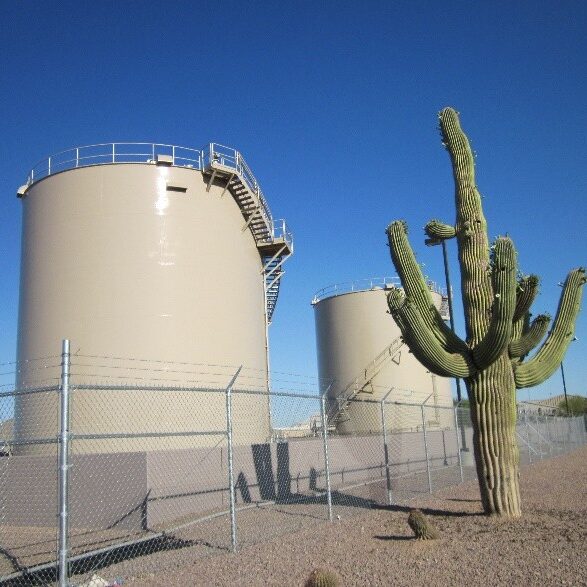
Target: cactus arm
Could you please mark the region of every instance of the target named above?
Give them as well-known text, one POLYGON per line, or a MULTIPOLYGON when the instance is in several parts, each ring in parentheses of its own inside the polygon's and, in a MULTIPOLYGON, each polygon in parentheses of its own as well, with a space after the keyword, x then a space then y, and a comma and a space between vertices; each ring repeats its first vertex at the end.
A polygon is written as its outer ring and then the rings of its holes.
POLYGON ((546 333, 551 319, 548 314, 540 314, 532 322, 528 330, 517 339, 512 340, 509 345, 509 355, 511 359, 519 359, 527 355, 535 348, 546 333))
POLYGON ((538 292, 539 282, 539 277, 535 275, 529 275, 521 278, 518 283, 516 305, 513 320, 517 322, 524 319, 530 308, 538 292))
POLYGON ((512 326, 512 320, 516 306, 516 253, 512 240, 506 237, 497 239, 493 248, 492 271, 492 283, 495 297, 492 309, 491 321, 484 337, 473 349, 473 361, 480 370, 484 369, 497 360, 508 347, 511 340, 512 326))
MULTIPOLYGON (((521 362, 521 358, 528 354, 538 343, 542 338, 546 332, 543 333, 533 346, 524 352, 533 339, 525 340, 520 347, 514 346, 530 331, 530 308, 538 292, 539 278, 535 275, 528 275, 520 278, 518 282, 516 305, 516 309, 514 313, 512 329, 512 338, 510 343, 509 352, 510 358, 516 363, 521 362), (522 354, 517 353, 522 352, 522 354)), ((537 335, 536 331, 533 336, 537 335)))
POLYGON ((523 388, 537 385, 545 381, 559 367, 568 346, 573 339, 574 335, 575 322, 580 306, 582 294, 582 287, 587 281, 584 268, 579 268, 570 272, 565 282, 554 322, 546 340, 534 357, 528 361, 517 366, 514 371, 516 388, 523 388))
POLYGON ((434 240, 445 240, 450 239, 455 237, 456 235, 455 227, 451 225, 446 224, 434 219, 429 222, 424 228, 426 235, 430 238, 434 240))
POLYGON ((518 320, 513 322, 512 327, 512 341, 519 340, 523 335, 527 333, 530 327, 530 319, 531 315, 528 311, 525 316, 518 320))
POLYGON ((487 236, 487 224, 482 209, 481 196, 476 186, 474 168, 474 160, 468 139, 461 128, 457 112, 451 108, 445 108, 439 113, 441 136, 451 158, 455 188, 455 200, 457 215, 455 228, 457 237, 461 270, 461 285, 467 336, 467 341, 472 348, 483 339, 489 324, 492 304, 494 299, 490 274, 489 243, 487 236))
POLYGON ((417 308, 423 322, 428 330, 430 330, 447 352, 468 352, 468 346, 446 325, 434 304, 428 287, 423 276, 407 237, 407 228, 404 221, 396 221, 388 226, 387 231, 392 260, 399 276, 406 294, 417 308))
POLYGON ((464 378, 472 376, 476 371, 467 353, 451 353, 446 351, 424 321, 415 303, 408 297, 404 296, 400 290, 394 289, 388 295, 388 307, 413 355, 429 370, 439 376, 464 378))

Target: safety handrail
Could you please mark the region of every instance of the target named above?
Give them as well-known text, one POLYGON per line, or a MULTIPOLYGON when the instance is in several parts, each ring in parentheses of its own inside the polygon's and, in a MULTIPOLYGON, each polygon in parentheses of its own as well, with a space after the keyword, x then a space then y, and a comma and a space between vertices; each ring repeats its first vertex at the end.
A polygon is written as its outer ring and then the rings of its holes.
POLYGON ((289 248, 291 253, 293 253, 293 236, 291 232, 288 228, 284 219, 273 220, 272 227, 273 239, 282 239, 287 244, 289 248))
POLYGON ((312 300, 312 304, 315 304, 323 299, 353 292, 357 292, 383 288, 387 286, 401 287, 401 281, 396 275, 392 277, 380 277, 368 278, 347 282, 332 284, 321 289, 315 293, 312 300))
MULTIPOLYGON (((312 306, 322 300, 327 298, 354 292, 359 292, 393 287, 402 288, 401 279, 397 276, 391 277, 379 277, 369 278, 329 285, 317 291, 312 298, 312 306)), ((426 283, 431 291, 445 296, 445 289, 441 287, 435 282, 428 280, 426 283)))
POLYGON ((186 167, 191 167, 198 170, 202 170, 202 153, 197 149, 175 145, 159 143, 131 142, 116 142, 114 143, 103 143, 81 146, 64 150, 50 156, 35 164, 28 175, 26 184, 30 186, 33 183, 53 174, 63 171, 80 167, 118 163, 153 163, 158 155, 171 156, 172 165, 186 167))

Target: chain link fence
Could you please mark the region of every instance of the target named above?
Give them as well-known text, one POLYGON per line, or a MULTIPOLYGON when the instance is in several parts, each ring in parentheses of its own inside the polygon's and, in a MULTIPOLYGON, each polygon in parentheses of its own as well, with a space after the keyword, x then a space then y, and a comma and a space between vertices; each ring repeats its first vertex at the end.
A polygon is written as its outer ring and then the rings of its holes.
MULTIPOLYGON (((392 390, 379 401, 358 396, 345 406, 344 417, 354 418, 352 435, 338 432, 345 429, 328 399, 317 394, 315 381, 290 375, 272 379, 272 392, 267 391, 266 373, 238 367, 148 362, 112 357, 70 356, 66 340, 62 355, 6 365, 0 386, 0 585, 88 585, 96 572, 114 586, 126 579, 192 563, 200 557, 230 551, 333 519, 352 516, 366 508, 405 505, 422 495, 475 477, 469 409, 399 401, 392 390)), ((521 462, 530 462, 567 452, 587 442, 584 420, 523 412, 518 415, 518 437, 521 462)))

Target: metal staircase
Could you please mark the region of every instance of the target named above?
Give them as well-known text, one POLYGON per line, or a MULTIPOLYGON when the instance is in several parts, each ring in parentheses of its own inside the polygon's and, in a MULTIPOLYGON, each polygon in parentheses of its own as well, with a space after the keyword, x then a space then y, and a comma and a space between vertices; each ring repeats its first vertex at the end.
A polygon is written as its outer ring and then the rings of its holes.
POLYGON ((256 179, 240 153, 234 149, 213 143, 211 143, 201 150, 202 164, 202 172, 207 179, 207 190, 209 191, 212 185, 220 185, 224 188, 221 197, 228 191, 240 208, 244 221, 242 231, 250 230, 254 238, 261 257, 263 267, 261 272, 264 276, 267 324, 270 324, 277 302, 281 279, 284 274, 283 264, 293 253, 293 239, 283 220, 275 221, 272 217, 267 203, 256 179))
POLYGON ((351 380, 345 388, 340 392, 332 403, 328 413, 328 418, 329 424, 336 425, 350 419, 348 415, 348 405, 358 394, 363 393, 373 394, 373 389, 369 390, 367 387, 388 362, 396 357, 405 345, 401 335, 396 338, 375 357, 361 372, 358 376, 351 380))

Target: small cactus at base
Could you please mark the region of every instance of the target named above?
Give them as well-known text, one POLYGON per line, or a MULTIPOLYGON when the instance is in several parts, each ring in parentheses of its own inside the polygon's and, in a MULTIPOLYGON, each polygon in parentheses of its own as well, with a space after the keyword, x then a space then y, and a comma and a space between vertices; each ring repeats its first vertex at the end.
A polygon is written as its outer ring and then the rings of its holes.
POLYGON ((417 539, 422 540, 430 540, 439 538, 439 531, 431 524, 422 511, 418 509, 415 509, 410 511, 408 518, 408 524, 413 531, 417 539))
POLYGON ((340 580, 338 575, 333 571, 322 569, 315 569, 310 575, 305 584, 305 587, 340 587, 340 580))

